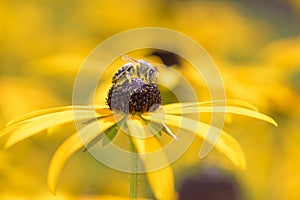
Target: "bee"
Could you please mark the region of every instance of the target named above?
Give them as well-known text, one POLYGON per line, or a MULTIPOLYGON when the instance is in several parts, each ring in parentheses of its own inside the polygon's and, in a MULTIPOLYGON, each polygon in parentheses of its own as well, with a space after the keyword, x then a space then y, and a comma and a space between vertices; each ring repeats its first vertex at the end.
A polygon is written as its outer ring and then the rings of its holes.
POLYGON ((133 77, 134 72, 135 72, 133 63, 129 62, 131 63, 127 63, 124 65, 119 69, 118 70, 114 75, 112 79, 112 83, 115 84, 118 82, 122 82, 126 80, 132 81, 131 80, 132 75, 133 77))
POLYGON ((147 83, 147 84, 151 84, 152 83, 156 80, 158 73, 158 69, 148 62, 144 60, 136 60, 133 58, 126 55, 121 56, 125 61, 129 61, 119 69, 117 71, 114 75, 112 79, 112 84, 121 83, 127 80, 131 83, 131 78, 135 78, 136 77, 141 79, 147 83))

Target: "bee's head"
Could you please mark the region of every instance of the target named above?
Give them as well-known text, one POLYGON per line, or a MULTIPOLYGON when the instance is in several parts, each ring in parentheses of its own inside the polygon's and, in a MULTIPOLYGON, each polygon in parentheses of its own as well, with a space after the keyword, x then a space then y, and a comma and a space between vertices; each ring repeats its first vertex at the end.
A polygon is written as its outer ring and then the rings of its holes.
POLYGON ((152 67, 152 68, 149 73, 156 77, 158 74, 158 68, 156 67, 152 67))
POLYGON ((141 66, 142 67, 146 69, 151 68, 153 68, 152 64, 144 60, 138 60, 138 62, 141 66))

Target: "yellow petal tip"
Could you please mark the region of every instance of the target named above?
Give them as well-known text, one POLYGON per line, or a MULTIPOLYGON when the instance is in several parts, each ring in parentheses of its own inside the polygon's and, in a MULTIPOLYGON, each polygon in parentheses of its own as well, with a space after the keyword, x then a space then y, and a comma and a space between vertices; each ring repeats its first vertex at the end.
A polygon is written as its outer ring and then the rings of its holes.
POLYGON ((274 120, 273 120, 272 124, 277 127, 278 127, 278 123, 274 120))
POLYGON ((268 122, 277 127, 278 127, 278 124, 273 118, 269 117, 268 118, 267 122, 268 122))
POLYGON ((48 182, 47 180, 48 187, 51 193, 55 195, 57 195, 56 187, 56 183, 54 183, 54 181, 50 178, 48 176, 48 182))

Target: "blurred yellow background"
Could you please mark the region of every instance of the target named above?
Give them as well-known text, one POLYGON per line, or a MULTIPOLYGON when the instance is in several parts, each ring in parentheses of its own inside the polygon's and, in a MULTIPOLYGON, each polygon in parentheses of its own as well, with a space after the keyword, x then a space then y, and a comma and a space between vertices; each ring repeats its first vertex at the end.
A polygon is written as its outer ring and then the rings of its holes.
MULTIPOLYGON (((208 52, 216 63, 223 78, 228 98, 236 98, 248 101, 258 107, 260 111, 274 118, 279 124, 278 129, 266 123, 251 119, 228 116, 228 123, 224 128, 238 140, 243 148, 247 157, 248 167, 243 172, 237 169, 215 151, 206 159, 199 161, 197 157, 198 147, 191 151, 192 158, 186 157, 190 164, 179 164, 175 169, 175 177, 177 190, 188 173, 185 168, 211 164, 217 165, 224 171, 235 176, 241 186, 244 199, 299 199, 300 177, 300 107, 300 3, 296 0, 252 0, 208 1, 186 0, 161 0, 157 1, 143 0, 123 1, 119 0, 101 1, 60 0, 26 1, 0 1, 0 95, 0 128, 2 129, 9 120, 21 114, 38 109, 68 105, 72 105, 72 87, 78 69, 90 51, 99 43, 110 36, 124 30, 147 26, 156 26, 174 29, 188 35, 200 43, 208 52)), ((46 183, 47 168, 52 154, 61 142, 71 132, 72 127, 65 127, 59 130, 53 129, 50 134, 40 134, 7 150, 0 149, 0 199, 93 199, 96 194, 124 195, 128 194, 128 175, 111 170, 97 162, 87 153, 77 153, 66 166, 59 184, 59 195, 55 196, 49 192, 46 183)), ((141 193, 150 194, 149 188, 144 187, 141 193)), ((0 144, 4 144, 3 137, 0 144)))

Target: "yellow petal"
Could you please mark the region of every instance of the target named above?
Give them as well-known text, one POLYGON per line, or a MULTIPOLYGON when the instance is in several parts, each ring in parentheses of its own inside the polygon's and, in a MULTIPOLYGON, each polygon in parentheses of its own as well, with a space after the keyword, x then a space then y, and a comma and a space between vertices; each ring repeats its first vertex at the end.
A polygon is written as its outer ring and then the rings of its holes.
POLYGON ((20 116, 15 118, 7 123, 7 126, 10 126, 16 123, 18 123, 25 120, 36 117, 47 114, 57 112, 69 110, 72 110, 72 106, 68 106, 64 107, 60 107, 47 109, 33 111, 20 116))
MULTIPOLYGON (((156 199, 174 199, 175 192, 174 189, 174 185, 173 172, 170 164, 163 168, 153 171, 157 162, 162 163, 169 163, 166 156, 159 141, 157 140, 155 136, 144 138, 132 136, 132 140, 136 148, 138 153, 142 160, 146 171, 151 171, 146 173, 148 180, 156 199), (151 152, 157 152, 158 149, 160 152, 155 154, 151 154, 151 152)), ((134 135, 137 133, 142 136, 146 136, 147 135, 144 122, 143 123, 141 119, 136 118, 132 119, 128 119, 127 123, 130 133, 134 133, 134 135)))
POLYGON ((54 194, 56 190, 56 188, 57 180, 62 169, 69 157, 84 146, 84 144, 88 144, 90 142, 101 133, 101 130, 104 131, 111 127, 115 124, 114 118, 112 117, 109 117, 93 122, 87 125, 80 130, 80 137, 77 132, 73 134, 68 138, 63 143, 57 150, 52 158, 51 162, 49 166, 48 174, 48 178, 47 182, 50 189, 54 194))
POLYGON ((181 107, 175 108, 165 108, 164 106, 164 112, 168 114, 183 114, 198 113, 202 112, 213 113, 213 112, 228 113, 242 115, 262 120, 270 123, 276 126, 277 126, 277 124, 273 119, 268 116, 258 112, 244 108, 240 107, 232 106, 197 106, 195 107, 187 107, 179 108, 181 107))
MULTIPOLYGON (((54 113, 49 114, 37 117, 32 121, 30 121, 21 125, 14 131, 12 133, 8 139, 5 145, 6 149, 7 148, 13 145, 18 142, 36 134, 43 130, 47 129, 49 127, 58 125, 73 121, 74 119, 74 111, 70 110, 71 111, 66 111, 54 113)), ((92 118, 95 114, 93 111, 85 110, 87 111, 75 111, 76 113, 76 120, 83 120, 92 118)))
POLYGON ((10 133, 15 131, 22 126, 28 123, 29 122, 23 122, 19 124, 15 124, 11 126, 9 126, 0 131, 0 138, 10 133))
MULTIPOLYGON (((226 105, 228 106, 232 106, 243 107, 251 110, 259 112, 257 111, 259 111, 258 108, 251 104, 245 101, 237 99, 226 99, 225 102, 226 100, 226 105)), ((214 105, 216 105, 215 102, 214 105)))
POLYGON ((258 111, 258 109, 256 107, 249 103, 248 102, 236 99, 228 99, 224 100, 217 100, 209 101, 195 102, 177 103, 169 104, 162 106, 165 108, 177 108, 188 107, 193 106, 191 107, 204 106, 212 106, 210 105, 217 106, 225 106, 223 105, 230 106, 235 106, 247 108, 254 111, 258 111))
POLYGON ((10 126, 16 123, 19 123, 26 120, 33 120, 33 119, 42 115, 59 112, 73 110, 92 110, 97 109, 103 113, 104 110, 105 112, 105 109, 100 107, 95 107, 95 108, 91 106, 67 106, 63 107, 51 108, 47 109, 39 110, 27 113, 16 118, 12 120, 7 123, 7 126, 10 126))
POLYGON ((204 123, 200 122, 180 116, 172 115, 168 115, 164 116, 161 114, 155 113, 157 114, 152 114, 142 115, 145 119, 160 123, 164 120, 166 124, 175 127, 194 133, 195 133, 200 137, 206 140, 213 145, 222 153, 228 157, 235 165, 243 169, 246 167, 246 159, 244 153, 242 149, 236 140, 224 131, 217 128, 204 123), (197 128, 195 131, 195 126, 197 128), (207 135, 208 131, 210 133, 207 135), (216 140, 218 142, 215 144, 216 140))

